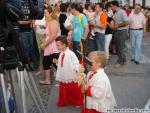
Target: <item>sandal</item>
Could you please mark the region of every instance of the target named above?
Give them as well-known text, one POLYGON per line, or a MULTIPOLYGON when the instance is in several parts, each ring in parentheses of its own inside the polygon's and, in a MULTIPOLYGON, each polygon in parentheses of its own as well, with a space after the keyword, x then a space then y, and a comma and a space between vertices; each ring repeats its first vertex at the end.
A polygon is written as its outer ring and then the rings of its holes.
POLYGON ((50 85, 50 82, 40 81, 40 84, 43 85, 50 85))
POLYGON ((37 71, 39 72, 35 73, 35 76, 37 76, 43 73, 41 71, 37 71))

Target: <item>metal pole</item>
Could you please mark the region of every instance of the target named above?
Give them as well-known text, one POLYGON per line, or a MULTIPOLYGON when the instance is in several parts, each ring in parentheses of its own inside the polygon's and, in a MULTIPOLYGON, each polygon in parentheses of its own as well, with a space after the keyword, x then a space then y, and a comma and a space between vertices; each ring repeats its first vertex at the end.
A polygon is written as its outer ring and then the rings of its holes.
POLYGON ((20 71, 21 85, 21 89, 22 101, 23 113, 27 113, 26 101, 25 94, 25 90, 24 77, 24 72, 22 71, 20 71))
MULTIPOLYGON (((22 97, 20 93, 21 91, 21 80, 20 73, 18 68, 16 68, 17 80, 17 84, 15 88, 17 88, 15 90, 16 96, 15 94, 16 98, 16 106, 18 106, 17 109, 18 107, 18 111, 19 113, 24 111, 22 111, 22 101, 19 100, 22 100, 22 97)), ((14 78, 13 76, 13 81, 15 84, 14 78)))
MULTIPOLYGON (((11 86, 11 88, 13 96, 14 99, 16 104, 17 104, 17 99, 16 98, 14 86, 16 85, 14 85, 15 83, 13 80, 11 72, 11 70, 9 70, 9 74, 11 86)), ((14 106, 16 107, 16 111, 15 109, 16 113, 20 113, 19 110, 18 106, 14 106)), ((13 76, 14 76, 14 75, 13 74, 13 76)))

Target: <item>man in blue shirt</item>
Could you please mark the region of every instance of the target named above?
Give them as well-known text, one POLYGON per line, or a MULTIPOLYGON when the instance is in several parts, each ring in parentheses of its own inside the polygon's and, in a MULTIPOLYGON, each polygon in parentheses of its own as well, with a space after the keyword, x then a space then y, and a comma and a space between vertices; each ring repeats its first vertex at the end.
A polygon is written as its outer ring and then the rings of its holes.
POLYGON ((125 45, 125 41, 127 34, 127 33, 128 17, 124 10, 123 10, 119 7, 119 3, 116 1, 112 1, 111 3, 111 7, 114 12, 115 12, 114 16, 115 28, 114 37, 116 45, 117 54, 118 58, 116 65, 115 63, 115 68, 119 68, 123 66, 126 61, 126 58, 124 50, 125 45))

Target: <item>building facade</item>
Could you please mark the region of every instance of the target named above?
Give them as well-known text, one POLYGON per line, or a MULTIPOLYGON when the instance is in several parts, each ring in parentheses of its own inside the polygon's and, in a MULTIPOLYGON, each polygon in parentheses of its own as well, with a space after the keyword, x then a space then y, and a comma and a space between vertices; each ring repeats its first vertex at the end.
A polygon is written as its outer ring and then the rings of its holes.
MULTIPOLYGON (((143 5, 141 6, 146 6, 144 7, 149 6, 150 8, 150 0, 117 0, 121 6, 126 6, 124 5, 133 6, 134 4, 138 4, 136 3, 143 5)), ((109 1, 113 1, 111 0, 106 0, 109 1)))
POLYGON ((122 5, 126 5, 133 6, 135 4, 142 4, 140 5, 147 7, 145 6, 149 6, 150 8, 150 0, 120 0, 124 2, 123 3, 122 5))
MULTIPOLYGON (((150 8, 150 0, 117 0, 121 6, 126 6, 124 5, 132 6, 137 3, 142 4, 140 5, 147 7, 145 6, 149 6, 150 8)), ((79 2, 86 3, 86 0, 62 0, 62 2, 79 2)), ((104 1, 102 2, 107 1, 113 1, 111 0, 89 0, 90 2, 95 3, 101 2, 104 1)), ((55 1, 57 0, 50 0, 51 4, 55 4, 55 1)))

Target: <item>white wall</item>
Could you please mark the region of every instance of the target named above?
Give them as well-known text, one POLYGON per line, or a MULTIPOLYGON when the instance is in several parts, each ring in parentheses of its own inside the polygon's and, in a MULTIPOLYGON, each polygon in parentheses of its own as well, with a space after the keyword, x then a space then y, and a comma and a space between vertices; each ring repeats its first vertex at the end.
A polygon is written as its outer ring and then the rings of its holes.
POLYGON ((50 0, 50 4, 55 4, 55 0, 50 0))
MULTIPOLYGON (((90 0, 91 2, 96 3, 102 1, 100 0, 90 0)), ((146 0, 146 6, 150 6, 150 0, 146 0)), ((136 0, 136 3, 138 3, 142 5, 142 0, 136 0)), ((124 6, 126 2, 125 1, 127 0, 119 0, 117 1, 122 1, 122 3, 124 6)), ((130 1, 129 5, 132 6, 133 6, 133 0, 130 0, 130 1)), ((53 4, 54 4, 56 0, 50 0, 50 3, 53 4)), ((67 1, 71 1, 69 0, 61 0, 66 2, 67 1)), ((85 2, 87 0, 78 0, 81 1, 85 2)), ((77 0, 71 0, 73 2, 77 0)), ((111 1, 113 0, 109 0, 107 1, 111 1)))
POLYGON ((133 0, 130 0, 129 2, 129 6, 133 6, 133 0))
POLYGON ((137 5, 138 4, 141 4, 142 6, 142 0, 136 0, 137 5))
MULTIPOLYGON (((127 2, 126 1, 128 0, 116 0, 119 1, 121 4, 122 2, 123 7, 127 2)), ((141 4, 142 6, 142 0, 135 0, 135 3, 141 4)), ((146 0, 146 6, 150 6, 150 0, 146 0)), ((129 0, 129 5, 132 6, 133 6, 133 0, 129 0)), ((109 0, 107 1, 111 1, 113 0, 109 0)), ((94 1, 95 0, 93 0, 93 1, 94 1)))
POLYGON ((150 8, 150 0, 146 0, 146 6, 149 6, 150 8))
MULTIPOLYGON (((150 6, 150 0, 146 0, 146 6, 150 6)), ((136 0, 136 3, 140 3, 142 6, 142 0, 136 0)))

